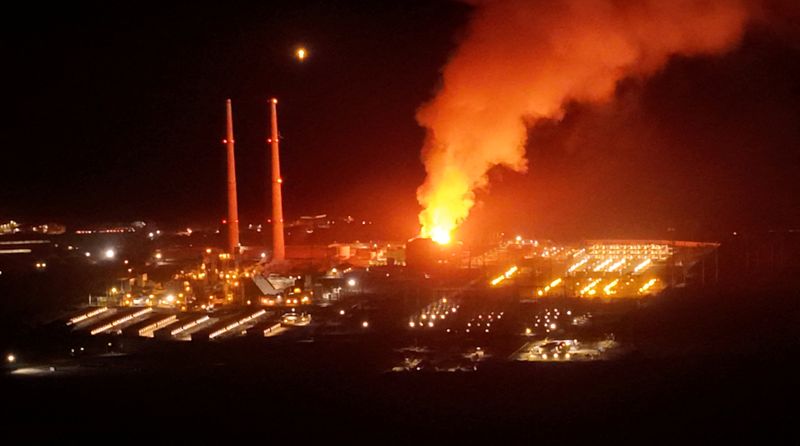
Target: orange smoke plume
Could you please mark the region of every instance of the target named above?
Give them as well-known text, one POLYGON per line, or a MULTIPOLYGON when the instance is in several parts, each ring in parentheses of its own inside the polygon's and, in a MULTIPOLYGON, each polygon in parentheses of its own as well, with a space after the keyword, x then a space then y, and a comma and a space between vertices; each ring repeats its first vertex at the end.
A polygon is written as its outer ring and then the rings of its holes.
POLYGON ((528 168, 525 153, 527 126, 542 118, 560 118, 568 101, 601 102, 612 98, 617 82, 624 78, 647 75, 661 69, 672 55, 714 54, 728 50, 739 41, 751 13, 745 0, 580 0, 542 1, 530 0, 475 1, 475 10, 466 37, 443 70, 443 84, 436 96, 417 111, 417 121, 428 130, 422 157, 428 176, 416 193, 423 210, 419 215, 421 235, 442 243, 448 243, 452 233, 468 215, 475 202, 475 192, 487 186, 487 171, 498 164, 522 173, 528 168))

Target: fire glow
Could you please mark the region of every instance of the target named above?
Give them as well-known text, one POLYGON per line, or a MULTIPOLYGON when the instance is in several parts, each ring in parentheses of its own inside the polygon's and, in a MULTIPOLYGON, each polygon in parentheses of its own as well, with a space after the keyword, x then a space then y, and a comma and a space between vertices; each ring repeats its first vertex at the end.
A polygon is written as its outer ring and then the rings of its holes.
POLYGON ((417 199, 423 209, 420 213, 421 235, 442 244, 449 243, 454 232, 468 216, 476 201, 476 192, 488 187, 487 172, 497 165, 519 172, 527 171, 526 147, 528 127, 540 120, 558 120, 563 118, 565 105, 571 102, 602 103, 612 99, 617 83, 626 78, 643 78, 660 70, 673 55, 719 54, 733 47, 739 41, 751 13, 744 0, 685 0, 626 2, 603 0, 581 2, 565 1, 540 2, 529 0, 477 1, 465 38, 443 69, 441 88, 431 100, 418 109, 416 119, 427 131, 422 156, 427 176, 417 191, 417 199))

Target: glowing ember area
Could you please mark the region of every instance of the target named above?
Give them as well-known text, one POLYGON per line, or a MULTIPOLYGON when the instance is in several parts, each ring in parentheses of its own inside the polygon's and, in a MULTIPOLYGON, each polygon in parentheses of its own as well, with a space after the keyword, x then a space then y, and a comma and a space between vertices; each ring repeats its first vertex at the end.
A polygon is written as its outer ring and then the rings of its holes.
POLYGON ((540 120, 557 120, 563 118, 565 106, 572 102, 599 103, 611 100, 619 81, 628 78, 641 78, 658 71, 675 55, 718 54, 731 48, 739 41, 749 14, 745 0, 684 0, 627 2, 609 0, 537 2, 529 0, 475 1, 475 12, 463 41, 443 70, 441 90, 417 111, 417 122, 428 130, 422 155, 427 177, 417 191, 417 199, 423 209, 419 216, 422 235, 443 243, 467 217, 476 200, 476 192, 488 186, 487 172, 497 165, 519 172, 526 171, 527 128, 540 120))

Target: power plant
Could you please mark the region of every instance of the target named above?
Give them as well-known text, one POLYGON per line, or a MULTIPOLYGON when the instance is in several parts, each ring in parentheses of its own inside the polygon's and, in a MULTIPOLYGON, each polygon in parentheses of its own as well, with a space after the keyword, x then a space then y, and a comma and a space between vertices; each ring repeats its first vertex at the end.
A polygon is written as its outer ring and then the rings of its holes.
MULTIPOLYGON (((232 100, 226 99, 227 220, 226 230, 223 250, 196 243, 203 235, 191 241, 162 244, 143 262, 123 261, 128 273, 115 281, 103 295, 91 297, 89 307, 63 323, 79 335, 186 341, 221 341, 242 336, 281 339, 314 335, 334 337, 377 329, 424 336, 450 335, 489 342, 495 334, 524 337, 526 345, 511 356, 515 361, 594 360, 613 345, 584 327, 592 325, 592 314, 612 313, 635 307, 666 291, 718 282, 717 244, 671 240, 591 240, 569 243, 506 236, 484 246, 469 246, 460 241, 443 242, 419 236, 405 242, 356 237, 356 228, 367 228, 372 221, 329 217, 325 213, 286 223, 283 216, 277 98, 269 98, 270 214, 265 220, 272 225, 270 254, 260 225, 239 225, 232 100), (528 344, 527 337, 548 337, 564 336, 564 344, 555 349, 540 339, 528 344), (341 229, 339 241, 325 242, 322 233, 341 229), (542 307, 542 312, 531 314, 529 309, 542 307)), ((105 250, 102 261, 110 262, 124 250, 105 250)), ((147 241, 157 243, 161 231, 147 232, 147 241)), ((177 235, 192 237, 195 232, 188 228, 177 235)), ((47 261, 34 264, 39 271, 47 269, 47 261)), ((92 259, 91 252, 85 251, 84 259, 92 259)))

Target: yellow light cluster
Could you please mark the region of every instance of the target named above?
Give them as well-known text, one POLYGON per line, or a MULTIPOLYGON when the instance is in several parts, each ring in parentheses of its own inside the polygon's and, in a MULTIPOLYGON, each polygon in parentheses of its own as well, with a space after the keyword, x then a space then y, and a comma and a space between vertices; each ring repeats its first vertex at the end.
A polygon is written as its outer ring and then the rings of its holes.
POLYGON ((672 247, 667 244, 656 243, 620 244, 595 244, 589 247, 589 253, 594 256, 602 256, 643 258, 644 257, 665 260, 672 255, 672 247))

